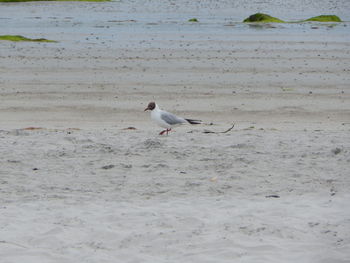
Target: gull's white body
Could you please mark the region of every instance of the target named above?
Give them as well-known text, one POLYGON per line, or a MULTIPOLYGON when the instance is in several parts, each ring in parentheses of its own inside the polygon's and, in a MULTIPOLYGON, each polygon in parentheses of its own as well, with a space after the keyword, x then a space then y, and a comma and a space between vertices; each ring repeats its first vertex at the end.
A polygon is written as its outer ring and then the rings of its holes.
POLYGON ((189 123, 185 119, 177 116, 171 113, 164 111, 159 108, 157 104, 156 104, 155 108, 151 111, 151 119, 156 122, 159 126, 166 129, 170 129, 175 126, 185 123, 189 123))
POLYGON ((154 102, 150 102, 147 107, 144 111, 150 110, 151 112, 151 119, 155 121, 159 126, 165 128, 166 130, 161 131, 159 135, 163 135, 165 132, 167 135, 170 130, 171 132, 171 128, 178 125, 187 123, 192 124, 200 124, 201 122, 200 120, 188 119, 184 119, 186 118, 179 117, 171 113, 161 110, 158 105, 154 102))

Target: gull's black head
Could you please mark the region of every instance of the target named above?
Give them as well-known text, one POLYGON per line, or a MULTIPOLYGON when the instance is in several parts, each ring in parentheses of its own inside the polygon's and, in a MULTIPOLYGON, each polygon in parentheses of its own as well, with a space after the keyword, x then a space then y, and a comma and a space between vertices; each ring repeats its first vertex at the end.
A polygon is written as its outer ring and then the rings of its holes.
POLYGON ((151 110, 152 111, 156 106, 155 102, 151 102, 147 105, 149 106, 143 111, 151 110))

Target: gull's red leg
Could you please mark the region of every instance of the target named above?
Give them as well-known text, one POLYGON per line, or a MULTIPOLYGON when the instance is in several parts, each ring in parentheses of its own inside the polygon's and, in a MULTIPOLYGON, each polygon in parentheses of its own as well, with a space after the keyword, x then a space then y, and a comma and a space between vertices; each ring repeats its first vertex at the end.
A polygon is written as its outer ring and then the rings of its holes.
POLYGON ((168 136, 169 131, 171 131, 171 127, 170 129, 167 129, 160 132, 159 135, 163 135, 165 132, 168 136))
POLYGON ((164 130, 160 132, 159 135, 163 135, 165 132, 169 132, 166 130, 164 130))

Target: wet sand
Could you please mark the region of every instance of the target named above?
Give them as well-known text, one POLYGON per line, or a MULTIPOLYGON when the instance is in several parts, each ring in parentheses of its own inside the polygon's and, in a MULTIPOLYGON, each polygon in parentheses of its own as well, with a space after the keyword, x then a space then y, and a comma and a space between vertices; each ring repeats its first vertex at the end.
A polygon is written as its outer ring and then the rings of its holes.
MULTIPOLYGON (((227 262, 349 262, 350 230, 349 190, 350 158, 350 42, 348 21, 337 25, 311 23, 256 27, 240 24, 242 13, 220 17, 227 12, 221 7, 212 9, 210 2, 204 2, 204 7, 177 17, 162 5, 155 18, 138 6, 133 8, 123 3, 89 4, 25 3, 21 7, 6 4, 0 13, 6 28, 29 37, 42 37, 61 41, 54 44, 1 42, 0 89, 0 210, 0 255, 3 262, 227 262), (163 108, 182 116, 204 120, 204 125, 179 127, 167 136, 158 136, 160 130, 143 110, 153 99, 163 108), (199 16, 200 24, 190 24, 186 19, 199 16), (227 133, 204 133, 208 131, 222 132, 233 124, 235 128, 227 133), (87 11, 80 16, 75 16, 80 7, 87 11)), ((316 11, 311 8, 297 15, 305 18, 316 11)), ((337 8, 339 12, 347 7, 347 2, 337 8)), ((277 7, 278 15, 287 15, 277 7)))

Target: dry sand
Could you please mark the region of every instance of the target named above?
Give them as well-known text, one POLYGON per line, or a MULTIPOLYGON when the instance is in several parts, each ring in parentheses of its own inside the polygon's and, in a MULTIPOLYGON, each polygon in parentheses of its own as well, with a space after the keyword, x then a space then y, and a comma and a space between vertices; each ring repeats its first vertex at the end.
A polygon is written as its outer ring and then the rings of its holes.
POLYGON ((1 262, 233 262, 349 262, 349 256, 349 146, 349 135, 342 132, 330 131, 326 132, 237 130, 228 134, 185 133, 181 131, 162 137, 157 136, 154 131, 127 131, 111 130, 93 131, 86 129, 81 131, 53 130, 40 130, 34 131, 14 130, 1 132, 1 239, 1 262))
POLYGON ((272 262, 350 263, 350 73, 350 44, 348 35, 320 25, 307 25, 303 28, 255 28, 239 25, 232 26, 232 35, 227 35, 228 26, 221 25, 224 31, 201 32, 204 25, 194 25, 192 29, 170 33, 161 27, 142 34, 133 35, 133 21, 126 21, 132 32, 119 32, 124 37, 108 40, 103 35, 93 43, 88 32, 79 35, 46 33, 45 37, 62 41, 57 44, 21 43, 1 42, 0 131, 0 263, 77 262, 272 262), (143 110, 152 99, 167 110, 186 117, 203 119, 204 125, 179 127, 167 136, 158 136, 160 130, 143 110), (220 132, 228 129, 233 122, 236 126, 228 133, 203 133, 207 130, 220 132), (29 127, 42 127, 38 129, 23 129, 29 127))

